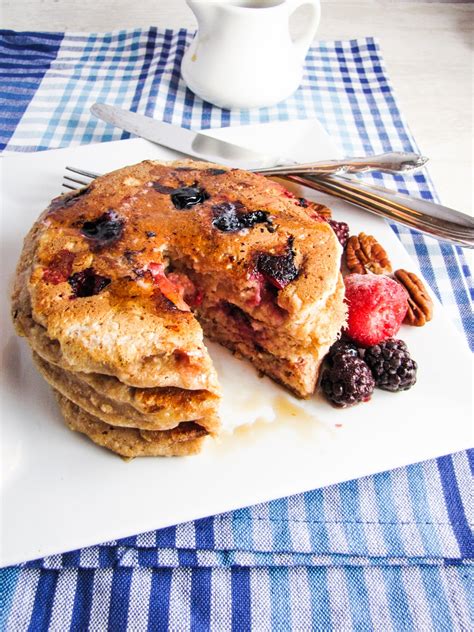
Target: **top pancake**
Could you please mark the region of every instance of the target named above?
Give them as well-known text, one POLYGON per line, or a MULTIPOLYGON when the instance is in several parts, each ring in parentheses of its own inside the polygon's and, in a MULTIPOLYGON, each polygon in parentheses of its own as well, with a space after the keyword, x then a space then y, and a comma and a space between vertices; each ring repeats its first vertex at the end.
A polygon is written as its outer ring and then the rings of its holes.
POLYGON ((189 308, 200 302, 200 279, 204 289, 241 307, 263 322, 268 319, 269 310, 278 309, 282 328, 293 335, 308 331, 318 312, 335 290, 339 274, 340 246, 329 224, 311 216, 276 183, 255 174, 200 162, 184 161, 165 164, 150 160, 100 177, 83 191, 55 199, 40 217, 27 238, 18 269, 13 299, 15 311, 28 291, 32 319, 42 327, 49 339, 59 342, 62 366, 70 370, 108 374, 135 387, 173 386, 184 388, 217 390, 215 374, 203 342, 202 331, 189 308), (269 299, 262 295, 262 276, 256 263, 263 254, 281 258, 291 251, 296 276, 269 299), (228 233, 216 227, 216 220, 228 211, 231 203, 240 215, 263 210, 266 220, 228 233), (172 195, 184 187, 194 187, 204 194, 200 202, 188 208, 178 209, 172 195), (193 278, 194 285, 188 281, 183 273, 193 278))

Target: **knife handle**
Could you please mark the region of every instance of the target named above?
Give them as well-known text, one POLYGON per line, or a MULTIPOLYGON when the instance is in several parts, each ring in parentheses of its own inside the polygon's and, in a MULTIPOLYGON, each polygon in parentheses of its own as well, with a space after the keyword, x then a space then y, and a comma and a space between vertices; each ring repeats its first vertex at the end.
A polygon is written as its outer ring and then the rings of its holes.
POLYGON ((474 248, 474 219, 466 214, 435 203, 398 193, 382 187, 372 186, 349 178, 293 175, 286 175, 283 179, 332 195, 373 213, 423 232, 441 241, 446 241, 469 248, 474 248))
POLYGON ((296 174, 305 175, 309 174, 328 175, 332 174, 337 175, 360 173, 375 170, 391 173, 407 172, 419 169, 425 165, 429 158, 410 152, 389 152, 382 154, 362 157, 348 158, 337 160, 330 160, 299 164, 291 163, 268 168, 253 169, 252 171, 265 175, 277 175, 296 174))

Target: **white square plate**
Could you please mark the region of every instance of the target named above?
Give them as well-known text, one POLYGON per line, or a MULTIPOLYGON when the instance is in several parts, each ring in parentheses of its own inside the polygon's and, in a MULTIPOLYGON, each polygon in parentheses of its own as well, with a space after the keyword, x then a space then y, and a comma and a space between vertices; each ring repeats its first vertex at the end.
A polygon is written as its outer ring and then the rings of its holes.
MULTIPOLYGON (((224 388, 222 414, 227 430, 239 424, 248 425, 209 443, 199 456, 173 459, 137 459, 128 463, 65 428, 48 386, 34 369, 27 344, 15 336, 9 316, 9 288, 24 235, 50 199, 60 192, 65 164, 103 172, 147 158, 171 159, 177 154, 139 139, 30 154, 5 156, 1 162, 3 178, 1 341, 3 361, 1 392, 2 414, 1 566, 16 563, 154 529, 374 473, 464 449, 470 445, 470 356, 464 341, 436 301, 434 320, 422 329, 403 327, 400 333, 420 366, 418 384, 402 395, 376 391, 371 402, 344 411, 334 409, 320 398, 300 403, 268 379, 259 379, 251 366, 215 345, 209 346, 224 388)), ((302 161, 337 156, 337 150, 317 121, 301 121, 212 131, 213 135, 302 161)), ((387 250, 395 266, 414 270, 415 266, 385 221, 339 202, 328 201, 337 218, 347 220, 354 234, 362 230, 376 236, 387 250)))

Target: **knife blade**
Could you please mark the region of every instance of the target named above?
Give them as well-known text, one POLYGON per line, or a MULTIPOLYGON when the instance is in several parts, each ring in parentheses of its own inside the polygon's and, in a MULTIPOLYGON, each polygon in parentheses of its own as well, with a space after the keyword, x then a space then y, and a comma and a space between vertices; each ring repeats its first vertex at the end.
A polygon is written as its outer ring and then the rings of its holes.
POLYGON ((132 112, 102 103, 96 103, 91 108, 91 112, 97 117, 106 122, 150 141, 177 151, 187 155, 202 159, 208 162, 215 162, 223 165, 247 169, 255 169, 271 167, 284 164, 295 164, 294 161, 281 157, 258 153, 246 148, 199 133, 132 112))

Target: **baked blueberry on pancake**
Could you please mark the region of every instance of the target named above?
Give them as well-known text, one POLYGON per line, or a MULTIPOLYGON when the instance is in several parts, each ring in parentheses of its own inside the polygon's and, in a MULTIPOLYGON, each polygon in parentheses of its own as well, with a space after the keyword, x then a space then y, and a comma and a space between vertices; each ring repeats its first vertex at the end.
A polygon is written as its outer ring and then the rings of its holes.
POLYGON ((195 161, 164 163, 146 161, 99 177, 85 189, 55 199, 34 225, 26 239, 18 267, 13 297, 13 317, 18 333, 27 337, 40 371, 57 392, 68 425, 124 456, 192 453, 199 449, 205 435, 218 433, 219 386, 217 376, 205 345, 204 334, 250 360, 257 369, 273 378, 300 397, 309 397, 314 391, 322 358, 337 336, 345 320, 344 291, 339 270, 341 247, 330 225, 322 219, 327 208, 304 204, 275 182, 256 174, 195 161), (101 424, 112 429, 99 440, 101 424), (144 434, 153 438, 153 445, 143 446, 144 434))

